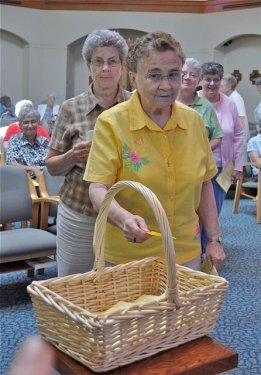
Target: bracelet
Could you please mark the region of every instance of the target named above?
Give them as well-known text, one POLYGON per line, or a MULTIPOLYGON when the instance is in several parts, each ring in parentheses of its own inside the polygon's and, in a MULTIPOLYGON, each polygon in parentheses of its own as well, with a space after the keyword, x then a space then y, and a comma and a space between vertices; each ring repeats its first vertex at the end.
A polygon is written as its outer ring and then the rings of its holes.
POLYGON ((208 243, 213 242, 217 242, 222 243, 223 240, 222 239, 221 235, 216 236, 207 238, 207 241, 208 243))

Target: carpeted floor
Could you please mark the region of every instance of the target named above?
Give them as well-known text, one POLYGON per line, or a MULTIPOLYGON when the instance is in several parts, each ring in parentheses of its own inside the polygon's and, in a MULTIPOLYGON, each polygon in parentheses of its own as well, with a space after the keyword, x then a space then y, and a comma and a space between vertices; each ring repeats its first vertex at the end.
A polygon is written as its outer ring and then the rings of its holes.
MULTIPOLYGON (((261 374, 261 288, 261 225, 256 224, 255 217, 255 203, 245 199, 240 202, 240 213, 236 215, 231 214, 232 200, 227 199, 225 203, 220 217, 227 259, 225 267, 221 274, 230 282, 230 287, 225 299, 224 304, 215 329, 211 336, 226 345, 236 350, 239 354, 239 364, 238 368, 222 374, 237 375, 257 375, 261 374)), ((29 297, 26 291, 26 287, 33 279, 27 278, 25 271, 1 276, 0 299, 0 341, 1 345, 0 374, 6 374, 18 345, 28 336, 38 333, 29 297)), ((52 268, 47 271, 45 275, 37 275, 35 279, 42 279, 56 276, 56 269, 52 268)))
POLYGON ((231 214, 233 200, 226 200, 221 213, 220 220, 227 259, 225 267, 221 274, 224 277, 229 281, 230 285, 216 328, 211 336, 234 349, 239 353, 239 365, 237 370, 232 370, 222 374, 239 375, 261 375, 261 224, 256 224, 255 211, 255 203, 243 198, 240 202, 240 209, 238 214, 231 214))

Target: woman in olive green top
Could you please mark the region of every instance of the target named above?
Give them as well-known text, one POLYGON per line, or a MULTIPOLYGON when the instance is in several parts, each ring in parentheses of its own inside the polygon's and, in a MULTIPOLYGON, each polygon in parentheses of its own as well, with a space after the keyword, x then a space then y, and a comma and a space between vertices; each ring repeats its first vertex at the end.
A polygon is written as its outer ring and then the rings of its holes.
POLYGON ((207 100, 199 96, 196 91, 198 85, 200 81, 201 71, 201 65, 196 59, 192 58, 186 58, 185 63, 183 66, 182 71, 183 73, 181 85, 177 99, 181 102, 196 110, 200 114, 203 119, 204 123, 210 143, 211 149, 213 150, 219 146, 222 142, 223 132, 220 125, 215 111, 211 103, 207 100))

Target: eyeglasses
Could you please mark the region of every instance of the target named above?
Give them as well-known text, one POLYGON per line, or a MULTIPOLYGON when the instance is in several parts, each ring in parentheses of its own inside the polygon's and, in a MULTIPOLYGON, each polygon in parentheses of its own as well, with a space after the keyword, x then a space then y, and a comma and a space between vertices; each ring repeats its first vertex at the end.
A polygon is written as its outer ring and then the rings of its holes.
POLYGON ((183 78, 187 76, 190 78, 197 78, 200 76, 197 74, 192 72, 182 71, 182 76, 183 78))
POLYGON ((36 120, 26 120, 21 123, 24 125, 30 125, 28 124, 34 125, 38 123, 38 121, 36 120))
POLYGON ((119 60, 115 58, 109 58, 108 60, 104 60, 100 58, 95 58, 97 59, 91 60, 91 62, 92 64, 97 67, 103 67, 105 63, 109 66, 112 67, 116 67, 119 63, 120 65, 120 60, 119 60))
POLYGON ((170 82, 173 83, 180 80, 181 76, 181 71, 177 70, 178 71, 173 71, 171 72, 167 75, 163 75, 160 73, 149 73, 144 77, 148 80, 155 84, 158 83, 162 82, 165 78, 170 82))

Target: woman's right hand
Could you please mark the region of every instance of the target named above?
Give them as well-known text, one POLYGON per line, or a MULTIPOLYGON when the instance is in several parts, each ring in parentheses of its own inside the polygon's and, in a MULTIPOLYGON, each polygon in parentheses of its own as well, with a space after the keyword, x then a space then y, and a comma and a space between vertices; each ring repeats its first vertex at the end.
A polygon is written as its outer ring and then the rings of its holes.
POLYGON ((90 151, 91 145, 91 141, 82 141, 77 143, 70 149, 66 153, 62 153, 54 149, 50 148, 47 156, 45 162, 49 172, 52 175, 67 175, 75 165, 80 164, 84 167, 86 164, 88 156, 90 151))
MULTIPOLYGON (((147 233, 149 230, 145 221, 142 217, 133 214, 128 211, 121 206, 119 204, 114 198, 110 205, 108 216, 108 221, 122 230, 124 236, 128 241, 133 242, 141 243, 150 238, 151 236, 147 233)), ((101 206, 107 192, 108 192, 109 186, 103 184, 97 183, 91 183, 89 187, 89 195, 94 208, 98 213, 101 206)))
POLYGON ((123 223, 123 232, 126 239, 130 242, 142 243, 151 237, 147 232, 149 231, 149 230, 144 219, 141 217, 137 215, 133 215, 131 214, 123 223))
POLYGON ((73 160, 75 164, 82 163, 82 164, 86 164, 87 160, 90 150, 91 146, 91 142, 89 141, 82 141, 80 142, 75 144, 72 149, 71 151, 71 155, 73 160))

